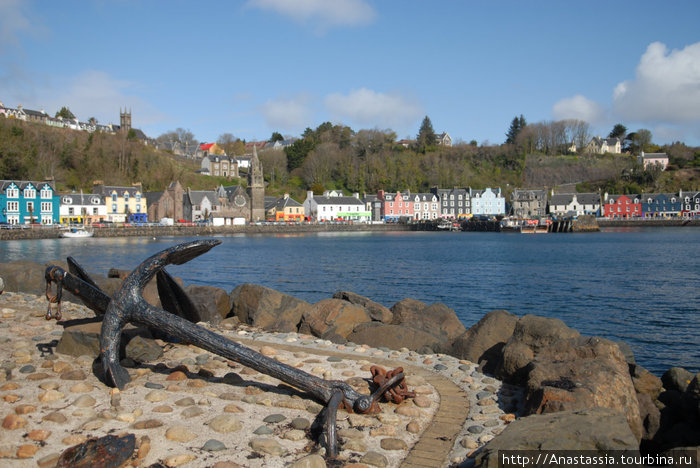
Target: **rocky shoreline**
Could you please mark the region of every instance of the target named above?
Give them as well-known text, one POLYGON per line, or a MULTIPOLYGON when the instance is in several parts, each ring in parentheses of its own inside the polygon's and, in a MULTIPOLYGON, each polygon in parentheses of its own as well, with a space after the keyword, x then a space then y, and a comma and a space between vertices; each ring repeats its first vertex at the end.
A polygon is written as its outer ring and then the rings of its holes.
MULTIPOLYGON (((492 311, 467 330, 447 306, 405 299, 388 308, 348 291, 312 304, 258 285, 244 284, 229 292, 214 287, 190 285, 184 288, 198 308, 204 326, 278 360, 325 378, 343 380, 360 392, 367 392, 370 364, 404 367, 417 396, 399 405, 384 403, 378 416, 339 414, 340 456, 331 466, 496 466, 498 449, 624 450, 657 453, 684 447, 696 454, 700 443, 700 377, 677 367, 670 370, 660 379, 634 363, 632 353, 622 344, 595 337, 584 337, 558 320, 528 315, 520 317, 505 311, 492 311)), ((0 277, 5 278, 6 293, 0 296, 0 355, 4 356, 0 376, 0 396, 3 402, 0 456, 12 466, 55 466, 65 449, 94 437, 134 434, 136 447, 131 466, 326 466, 312 426, 322 406, 285 384, 200 349, 159 340, 144 329, 127 332, 124 361, 133 380, 122 393, 104 385, 92 371, 100 328, 88 308, 66 302, 61 323, 45 322, 44 265, 18 262, 0 265, 0 277)), ((119 287, 126 272, 113 270, 106 276, 94 276, 98 285, 110 295, 119 287)), ((159 306, 156 287, 150 284, 143 293, 148 301, 159 306)))

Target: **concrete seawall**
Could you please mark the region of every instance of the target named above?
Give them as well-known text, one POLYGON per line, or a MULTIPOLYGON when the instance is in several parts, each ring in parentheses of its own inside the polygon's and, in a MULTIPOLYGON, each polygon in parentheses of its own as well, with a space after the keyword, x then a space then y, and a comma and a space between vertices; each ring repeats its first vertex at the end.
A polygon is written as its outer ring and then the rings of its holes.
POLYGON ((684 219, 680 218, 674 219, 661 219, 627 220, 606 219, 598 218, 597 220, 598 224, 601 228, 606 227, 681 227, 685 226, 694 227, 700 227, 700 219, 684 219))
MULTIPOLYGON (((129 236, 146 237, 179 236, 186 237, 220 235, 251 234, 276 234, 280 235, 323 232, 378 232, 401 231, 413 231, 422 230, 419 225, 395 224, 301 224, 281 225, 268 224, 264 225, 224 226, 215 227, 205 226, 142 226, 98 228, 94 229, 94 237, 125 237, 129 236)), ((57 227, 34 227, 22 229, 6 229, 0 230, 0 240, 50 239, 60 237, 61 229, 57 227)))

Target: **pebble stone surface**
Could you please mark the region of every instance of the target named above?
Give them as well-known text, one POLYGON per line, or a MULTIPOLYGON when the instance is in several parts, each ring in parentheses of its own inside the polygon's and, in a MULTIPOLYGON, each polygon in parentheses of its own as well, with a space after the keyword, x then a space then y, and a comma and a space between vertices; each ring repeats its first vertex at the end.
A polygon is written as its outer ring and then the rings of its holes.
MULTIPOLYGON (((103 385, 92 372, 93 356, 76 357, 55 353, 55 346, 62 334, 63 324, 45 320, 46 298, 19 293, 3 292, 0 303, 0 467, 53 467, 62 451, 96 436, 136 434, 137 451, 130 466, 148 467, 152 465, 225 468, 242 467, 325 466, 319 456, 325 452, 311 437, 309 429, 323 406, 280 381, 191 345, 163 343, 164 355, 159 361, 128 368, 132 380, 122 392, 103 385)), ((409 386, 418 396, 401 404, 382 403, 380 414, 358 415, 339 410, 337 423, 340 442, 339 466, 398 467, 472 465, 469 455, 501 432, 520 413, 523 391, 478 372, 476 364, 440 354, 424 355, 404 349, 392 350, 348 343, 343 345, 295 333, 270 333, 226 322, 211 329, 262 354, 325 379, 343 380, 360 393, 369 393, 370 366, 377 363, 388 369, 403 366, 409 386)), ((93 312, 79 304, 62 303, 63 321, 94 317, 93 312)))

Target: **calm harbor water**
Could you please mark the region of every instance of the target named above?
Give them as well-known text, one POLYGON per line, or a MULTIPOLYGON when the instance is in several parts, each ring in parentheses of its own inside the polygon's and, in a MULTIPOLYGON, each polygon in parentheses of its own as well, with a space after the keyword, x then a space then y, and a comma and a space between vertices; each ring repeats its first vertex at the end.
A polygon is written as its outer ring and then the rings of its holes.
MULTIPOLYGON (((692 228, 656 228, 610 229, 594 234, 528 235, 485 233, 407 232, 387 233, 317 233, 301 235, 245 235, 221 237, 222 245, 185 265, 168 267, 170 272, 188 284, 214 285, 229 291, 242 283, 257 283, 311 302, 321 300, 342 289, 356 292, 389 307, 407 296, 428 303, 441 302, 454 309, 467 329, 489 311, 502 308, 520 316, 532 314, 558 318, 585 335, 594 335, 629 343, 639 363, 659 376, 671 366, 682 366, 694 373, 700 371, 700 268, 698 258, 700 250, 700 230, 692 228)), ((70 254, 90 272, 105 274, 109 268, 131 269, 152 253, 193 238, 167 237, 163 238, 118 238, 64 239, 0 242, 0 262, 24 259, 40 262, 62 260, 70 254)))

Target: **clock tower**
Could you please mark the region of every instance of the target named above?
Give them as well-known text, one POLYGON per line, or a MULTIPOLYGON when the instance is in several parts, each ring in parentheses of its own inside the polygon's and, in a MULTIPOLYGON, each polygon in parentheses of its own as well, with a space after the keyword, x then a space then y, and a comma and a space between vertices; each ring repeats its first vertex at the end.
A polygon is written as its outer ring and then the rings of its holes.
POLYGON ((248 174, 248 188, 247 190, 251 205, 251 214, 250 221, 265 220, 264 197, 265 199, 263 172, 262 165, 258 158, 256 147, 257 146, 253 145, 253 155, 251 159, 248 174))

